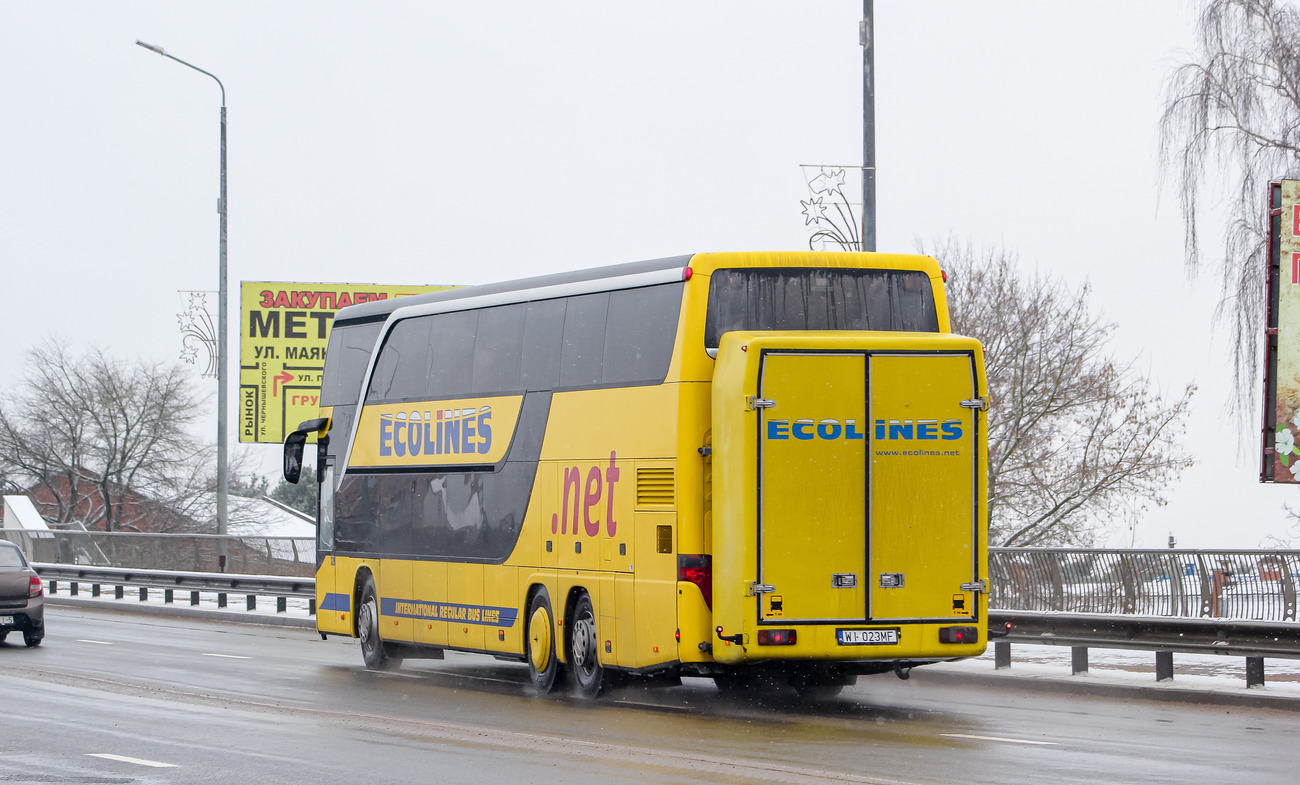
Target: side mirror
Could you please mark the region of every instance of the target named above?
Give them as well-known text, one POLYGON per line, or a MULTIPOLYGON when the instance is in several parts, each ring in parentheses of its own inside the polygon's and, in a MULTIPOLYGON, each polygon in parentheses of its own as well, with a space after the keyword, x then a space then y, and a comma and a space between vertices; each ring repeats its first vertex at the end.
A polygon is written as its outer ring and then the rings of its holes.
POLYGON ((304 452, 304 448, 307 434, 302 431, 295 431, 286 437, 284 444, 283 469, 284 479, 291 484, 296 484, 300 478, 304 452))
POLYGON ((298 429, 286 436, 284 442, 283 471, 285 481, 295 485, 300 479, 306 439, 309 434, 318 432, 318 461, 323 457, 330 421, 325 417, 304 422, 299 425, 298 429))

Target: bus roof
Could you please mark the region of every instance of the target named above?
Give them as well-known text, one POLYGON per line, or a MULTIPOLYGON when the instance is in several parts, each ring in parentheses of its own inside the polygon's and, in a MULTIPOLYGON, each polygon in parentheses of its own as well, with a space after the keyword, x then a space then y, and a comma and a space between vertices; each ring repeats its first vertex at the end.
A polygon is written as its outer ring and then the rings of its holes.
POLYGON ((798 266, 853 267, 920 270, 935 278, 941 275, 937 262, 926 255, 813 251, 781 252, 733 252, 689 254, 457 288, 424 294, 366 302, 346 307, 336 313, 335 322, 367 322, 383 320, 395 310, 480 297, 547 289, 554 295, 556 288, 609 279, 627 279, 646 274, 690 267, 698 274, 709 275, 716 269, 732 266, 743 259, 743 266, 760 267, 798 266))
POLYGON ((619 278, 643 273, 686 268, 694 255, 689 254, 679 256, 599 267, 480 285, 469 286, 418 295, 367 302, 346 307, 337 313, 335 322, 380 320, 399 308, 533 289, 538 289, 610 278, 619 278))

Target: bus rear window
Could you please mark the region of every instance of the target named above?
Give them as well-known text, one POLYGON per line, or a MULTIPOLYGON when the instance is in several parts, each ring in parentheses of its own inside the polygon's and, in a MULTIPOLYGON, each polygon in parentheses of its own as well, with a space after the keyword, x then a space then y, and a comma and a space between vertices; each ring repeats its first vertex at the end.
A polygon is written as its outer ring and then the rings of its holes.
POLYGON ((921 271, 831 268, 749 268, 717 270, 712 274, 705 330, 705 348, 717 348, 721 336, 728 331, 797 331, 826 330, 939 332, 933 293, 928 276, 921 271))

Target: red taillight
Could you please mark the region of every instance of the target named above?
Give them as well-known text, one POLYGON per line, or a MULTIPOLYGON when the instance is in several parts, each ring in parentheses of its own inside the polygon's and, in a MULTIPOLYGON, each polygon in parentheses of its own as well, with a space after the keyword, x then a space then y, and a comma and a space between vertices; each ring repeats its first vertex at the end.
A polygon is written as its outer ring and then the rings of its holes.
POLYGON ((32 598, 43 596, 43 585, 41 579, 37 576, 32 576, 29 580, 28 598, 32 598))
POLYGON ((948 279, 948 275, 946 271, 945 270, 941 270, 941 275, 943 283, 947 283, 948 279))
POLYGON ((939 629, 939 639, 941 643, 959 644, 974 643, 978 641, 978 627, 961 626, 959 627, 944 627, 939 629))
POLYGON ((693 273, 693 269, 690 267, 685 267, 682 272, 682 281, 689 281, 692 277, 693 273))
POLYGON ((797 641, 797 631, 792 629, 766 629, 758 631, 757 640, 760 645, 794 645, 797 641))
POLYGON ((678 554, 678 580, 692 583, 700 589, 707 607, 712 610, 712 582, 711 559, 710 555, 694 555, 678 554))

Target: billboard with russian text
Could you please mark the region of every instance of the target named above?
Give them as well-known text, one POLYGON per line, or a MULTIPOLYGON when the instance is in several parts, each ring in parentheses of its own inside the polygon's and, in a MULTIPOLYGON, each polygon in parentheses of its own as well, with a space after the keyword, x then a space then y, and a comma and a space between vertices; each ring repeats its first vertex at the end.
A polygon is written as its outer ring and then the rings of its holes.
POLYGON ((436 285, 416 286, 266 282, 241 282, 240 390, 238 397, 239 442, 278 443, 300 423, 318 416, 320 386, 329 334, 334 314, 347 305, 442 290, 453 287, 436 285))

